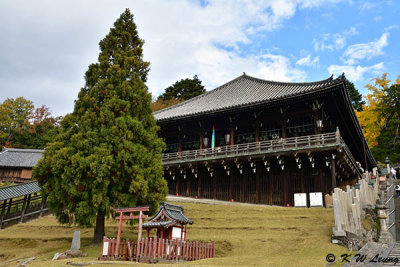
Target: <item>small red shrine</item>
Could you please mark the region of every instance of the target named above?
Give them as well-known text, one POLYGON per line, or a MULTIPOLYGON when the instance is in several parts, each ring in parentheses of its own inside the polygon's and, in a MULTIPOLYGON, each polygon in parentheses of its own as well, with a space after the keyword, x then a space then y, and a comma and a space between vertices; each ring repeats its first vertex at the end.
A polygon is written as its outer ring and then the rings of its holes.
POLYGON ((193 222, 185 216, 184 212, 184 208, 181 206, 170 204, 162 201, 159 210, 148 222, 144 223, 142 227, 147 230, 147 237, 149 237, 152 229, 157 229, 157 237, 163 239, 175 239, 186 240, 187 224, 193 224, 193 222))

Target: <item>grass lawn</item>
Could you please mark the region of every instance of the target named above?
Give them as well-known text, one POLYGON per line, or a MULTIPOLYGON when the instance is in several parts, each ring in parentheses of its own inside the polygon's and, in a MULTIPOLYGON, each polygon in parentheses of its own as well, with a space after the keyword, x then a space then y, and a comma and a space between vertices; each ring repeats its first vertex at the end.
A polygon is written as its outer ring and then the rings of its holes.
MULTIPOLYGON (((344 247, 332 244, 330 238, 334 222, 333 209, 318 208, 306 209, 279 207, 222 205, 217 205, 182 203, 176 203, 185 206, 185 214, 194 221, 193 225, 188 227, 188 240, 216 241, 216 258, 177 264, 181 266, 199 265, 206 266, 220 265, 231 266, 249 266, 253 265, 268 266, 325 266, 326 262, 325 258, 328 253, 332 253, 338 257, 347 251, 344 247)), ((80 262, 92 262, 97 260, 101 253, 101 245, 92 245, 91 240, 93 233, 93 229, 81 229, 58 224, 53 215, 22 224, 15 225, 0 231, 0 266, 5 263, 13 267, 17 263, 10 260, 26 257, 37 257, 27 265, 29 266, 66 266, 67 261, 80 262), (55 252, 62 252, 69 249, 74 230, 81 230, 81 247, 89 256, 85 258, 64 260, 55 262, 50 261, 55 252)), ((116 237, 117 229, 117 223, 109 219, 106 224, 106 235, 110 237, 116 237)), ((136 226, 124 225, 122 233, 123 238, 136 238, 136 226)))

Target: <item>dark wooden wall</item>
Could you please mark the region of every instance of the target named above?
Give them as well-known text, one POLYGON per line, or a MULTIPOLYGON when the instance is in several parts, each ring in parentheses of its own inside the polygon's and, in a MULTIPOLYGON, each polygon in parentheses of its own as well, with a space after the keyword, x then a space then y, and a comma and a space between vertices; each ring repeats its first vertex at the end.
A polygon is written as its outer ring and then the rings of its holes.
POLYGON ((293 157, 285 157, 284 171, 278 163, 271 160, 269 172, 262 161, 256 161, 256 172, 255 174, 247 161, 242 161, 242 175, 233 162, 229 164, 230 172, 229 176, 222 165, 213 165, 213 176, 211 177, 206 167, 203 165, 198 166, 198 174, 196 179, 190 170, 187 170, 186 178, 177 170, 174 179, 166 171, 165 178, 168 182, 169 194, 183 196, 204 198, 243 202, 285 206, 288 204, 294 206, 294 193, 299 193, 322 192, 324 195, 332 190, 332 180, 330 167, 326 165, 323 156, 315 156, 315 165, 313 169, 307 157, 302 158, 302 167, 299 169, 293 157))

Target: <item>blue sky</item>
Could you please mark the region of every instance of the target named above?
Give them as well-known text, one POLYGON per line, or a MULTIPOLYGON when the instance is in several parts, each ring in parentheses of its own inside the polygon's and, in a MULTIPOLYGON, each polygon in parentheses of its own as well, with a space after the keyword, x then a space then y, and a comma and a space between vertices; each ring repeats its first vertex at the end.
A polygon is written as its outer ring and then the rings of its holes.
POLYGON ((147 84, 154 97, 161 93, 164 89, 179 79, 198 75, 208 90, 212 89, 244 73, 263 79, 299 82, 325 79, 332 74, 340 75, 343 71, 363 94, 368 93, 363 86, 386 71, 392 80, 400 73, 400 57, 399 53, 400 33, 400 1, 312 0, 272 0, 224 1, 154 0, 130 1, 120 0, 54 1, 46 0, 26 1, 18 0, 12 1, 0 0, 0 102, 8 97, 23 96, 34 101, 35 105, 45 104, 57 115, 64 115, 72 111, 74 102, 80 89, 84 84, 84 74, 89 64, 97 61, 98 43, 108 32, 113 23, 126 7, 130 8, 135 17, 140 37, 145 40, 144 58, 152 63, 147 84))

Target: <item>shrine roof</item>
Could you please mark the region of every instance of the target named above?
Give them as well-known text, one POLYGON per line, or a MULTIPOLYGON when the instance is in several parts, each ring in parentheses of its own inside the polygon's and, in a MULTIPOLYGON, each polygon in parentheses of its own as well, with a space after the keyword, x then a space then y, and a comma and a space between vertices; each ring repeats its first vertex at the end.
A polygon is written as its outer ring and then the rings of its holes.
POLYGON ((151 218, 150 218, 148 222, 144 224, 143 225, 144 228, 149 227, 153 227, 168 226, 176 222, 178 222, 182 224, 193 224, 193 222, 184 215, 184 208, 181 206, 170 204, 162 201, 158 212, 151 218), (158 220, 160 217, 162 212, 164 212, 167 217, 171 219, 167 221, 166 219, 161 220, 158 220))
POLYGON ((154 112, 154 116, 158 122, 189 117, 197 115, 205 114, 245 107, 292 98, 306 94, 311 94, 315 92, 327 90, 343 82, 345 78, 343 74, 334 80, 332 76, 324 80, 314 82, 296 83, 280 82, 258 79, 244 74, 225 84, 203 94, 173 106, 154 112))
POLYGON ((150 228, 165 227, 169 226, 175 223, 175 221, 158 221, 156 222, 148 222, 143 224, 143 228, 150 228))

